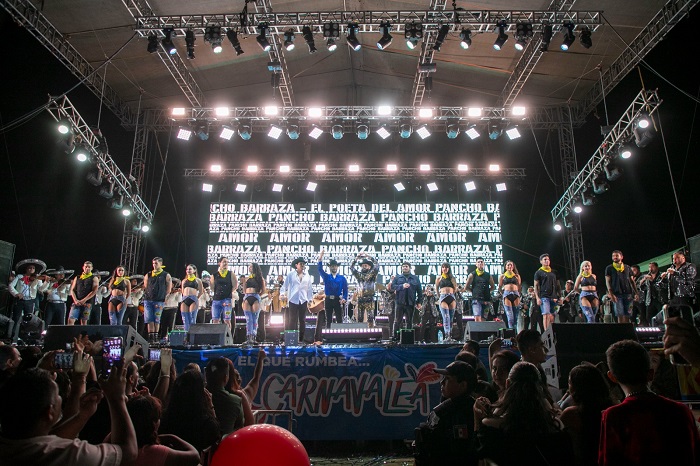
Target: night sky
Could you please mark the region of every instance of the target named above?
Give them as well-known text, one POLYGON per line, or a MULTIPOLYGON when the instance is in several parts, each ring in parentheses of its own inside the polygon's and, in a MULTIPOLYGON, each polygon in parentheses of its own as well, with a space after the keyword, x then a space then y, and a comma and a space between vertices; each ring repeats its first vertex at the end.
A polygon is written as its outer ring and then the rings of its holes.
MULTIPOLYGON (((348 135, 339 143, 327 135, 312 143, 308 153, 302 140, 291 141, 284 136, 276 142, 257 132, 250 141, 219 142, 214 134, 208 142, 193 140, 185 144, 168 134, 160 134, 150 148, 145 201, 155 213, 154 229, 148 236, 139 273, 149 269, 151 256, 162 255, 169 270, 182 275, 186 263, 205 264, 208 201, 219 199, 232 202, 251 201, 251 193, 232 193, 232 180, 212 194, 201 193, 200 184, 183 177, 183 168, 207 168, 212 161, 222 161, 228 168, 242 168, 253 161, 262 167, 275 168, 284 160, 294 167, 310 167, 319 161, 338 168, 353 160, 367 167, 383 167, 390 158, 405 167, 429 162, 433 167, 450 167, 465 159, 473 166, 485 167, 494 158, 506 167, 526 167, 527 178, 520 187, 503 193, 442 191, 428 196, 427 201, 497 201, 501 203, 505 257, 514 259, 527 282, 539 265, 536 256, 549 251, 555 268, 564 269, 563 235, 552 230, 550 211, 562 192, 556 132, 526 131, 522 139, 470 142, 464 137, 449 141, 443 133, 421 141, 414 135, 410 140, 384 141, 373 135, 365 142, 348 135), (167 155, 167 168, 160 192, 163 160, 167 155)), ((651 144, 625 163, 623 177, 611 184, 611 189, 582 214, 585 256, 593 262, 594 272, 601 276, 614 248, 623 250, 627 264, 653 257, 685 244, 672 187, 674 181, 688 238, 700 233, 696 187, 700 169, 698 158, 698 101, 700 82, 692 70, 687 43, 697 39, 693 31, 700 13, 695 9, 644 60, 661 78, 644 66, 633 71, 606 99, 610 123, 614 124, 643 86, 658 90, 663 102, 658 112, 663 132, 651 144)), ((85 179, 86 169, 68 156, 55 144, 59 138, 53 118, 45 111, 1 135, 0 178, 3 194, 0 204, 1 240, 16 244, 15 262, 28 257, 37 257, 52 267, 79 269, 84 260, 91 260, 101 270, 114 270, 120 258, 123 219, 119 211, 112 210, 85 179)), ((4 44, 0 106, 0 126, 4 127, 46 103, 49 95, 60 95, 78 82, 45 48, 3 12, 0 16, 0 38, 4 44)), ((106 135, 111 155, 128 174, 134 134, 123 130, 107 108, 100 109, 100 100, 81 85, 68 95, 85 119, 106 135)), ((579 167, 589 159, 601 142, 600 126, 606 123, 603 104, 584 127, 574 130, 579 167)), ((410 192, 399 198, 389 185, 376 185, 362 197, 360 186, 350 186, 349 202, 426 201, 426 193, 410 192)), ((317 192, 315 202, 343 202, 346 194, 332 185, 317 192)), ((306 193, 286 194, 284 201, 312 202, 306 193)), ((273 200, 252 189, 252 202, 273 200)), ((162 65, 154 56, 154 67, 162 65)))

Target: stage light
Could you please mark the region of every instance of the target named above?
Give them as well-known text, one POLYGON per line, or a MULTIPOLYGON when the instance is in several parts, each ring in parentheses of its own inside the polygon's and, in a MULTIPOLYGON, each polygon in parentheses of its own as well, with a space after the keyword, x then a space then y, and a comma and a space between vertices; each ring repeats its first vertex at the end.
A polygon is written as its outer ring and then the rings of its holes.
POLYGON ((400 182, 396 183, 395 182, 394 186, 396 190, 396 191, 400 192, 405 190, 405 186, 400 182))
POLYGON ((496 186, 497 191, 502 192, 500 191, 505 191, 507 190, 507 186, 506 183, 502 182, 504 183, 497 183, 496 186))
POLYGON ((392 107, 390 106, 385 105, 381 106, 377 106, 377 115, 382 116, 387 116, 391 115, 392 111, 392 107))
POLYGON ((437 34, 435 43, 432 48, 435 51, 439 52, 444 41, 450 29, 449 25, 443 24, 439 29, 437 34))
POLYGON ((479 137, 480 135, 479 131, 476 129, 476 125, 472 124, 473 125, 470 125, 466 132, 467 136, 471 139, 473 140, 479 137))
POLYGON ((467 111, 467 115, 470 117, 481 117, 483 110, 481 107, 469 107, 467 111))
POLYGON ((71 124, 63 120, 58 123, 57 129, 59 133, 65 135, 65 134, 69 134, 71 131, 71 124))
POLYGON ((391 26, 390 21, 381 21, 379 28, 380 32, 382 32, 382 36, 378 42, 377 41, 377 46, 379 50, 384 50, 389 47, 393 40, 393 36, 390 34, 391 26))
POLYGON ((247 172, 250 173, 257 173, 258 171, 259 170, 257 165, 248 165, 247 168, 247 172))
POLYGON ((526 108, 523 106, 515 106, 511 108, 511 115, 516 116, 524 116, 526 113, 526 108))
POLYGON ((158 39, 156 35, 154 34, 149 34, 148 37, 147 51, 152 54, 153 53, 157 52, 158 48, 158 39))
POLYGON ((510 37, 506 33, 507 24, 505 20, 500 20, 496 25, 498 33, 497 38, 492 47, 499 52, 508 39, 510 37))
POLYGON ((295 140, 299 138, 300 134, 300 128, 299 123, 297 119, 290 119, 287 123, 287 133, 288 137, 292 140, 295 140))
POLYGON ((474 181, 469 181, 464 184, 467 191, 472 191, 476 189, 476 185, 474 181))
POLYGON ((409 138, 412 132, 412 126, 410 122, 410 120, 406 119, 400 121, 399 129, 399 133, 401 138, 405 139, 409 138))
POLYGON ((197 137, 201 140, 204 141, 208 140, 209 136, 209 129, 208 125, 204 124, 197 126, 196 133, 197 137))
POLYGON ((308 116, 311 118, 318 118, 322 116, 323 114, 323 109, 319 107, 310 107, 308 110, 308 116))
POLYGON ((89 158, 89 152, 85 147, 81 146, 76 146, 74 152, 76 159, 80 162, 86 162, 89 158))
POLYGON ((423 27, 422 23, 413 21, 415 22, 406 23, 405 28, 406 47, 412 50, 416 47, 418 42, 422 39, 423 35, 423 27))
POLYGON ((492 172, 496 172, 500 171, 500 165, 498 164, 490 164, 488 168, 489 171, 492 172))
POLYGON ((117 198, 112 199, 111 203, 110 204, 110 208, 117 210, 121 210, 123 206, 124 200, 124 194, 119 194, 121 195, 117 198))
POLYGON ((451 139, 456 139, 459 134, 460 130, 459 123, 457 122, 448 122, 446 129, 447 137, 451 139))
POLYGON ((151 226, 147 224, 143 224, 141 228, 141 231, 145 233, 149 232, 151 228, 151 226))
POLYGON ((609 189, 609 185, 608 184, 603 177, 599 174, 592 182, 594 194, 599 195, 603 194, 609 189))
POLYGON ((247 188, 247 185, 245 184, 239 183, 235 185, 235 191, 240 192, 245 192, 247 188))
POLYGON ((173 27, 162 29, 165 36, 161 41, 162 46, 169 55, 173 55, 177 53, 177 51, 173 43, 172 38, 175 34, 174 28, 173 27))
POLYGON ((331 52, 335 51, 337 49, 336 38, 338 38, 340 34, 340 29, 338 23, 323 23, 323 37, 327 39, 326 44, 328 51, 331 52))
POLYGON ((312 128, 309 133, 309 136, 314 139, 318 139, 323 133, 322 129, 315 125, 313 125, 312 128))
POLYGON ((579 214, 583 212, 583 205, 577 202, 573 207, 573 212, 579 214))
POLYGON ((433 192, 438 190, 438 187, 436 183, 434 182, 430 182, 432 183, 429 183, 425 186, 427 187, 429 191, 433 192))
POLYGON ((113 180, 112 181, 100 187, 99 194, 102 197, 106 199, 112 199, 114 195, 114 186, 115 184, 113 180))
POLYGON ((193 133, 191 129, 183 127, 179 127, 178 132, 176 137, 182 140, 187 141, 191 138, 192 134, 193 133))
POLYGON ((420 139, 425 139, 431 135, 431 133, 428 128, 427 125, 421 125, 416 131, 416 133, 422 138, 420 139))
POLYGON ((219 164, 214 164, 210 166, 210 171, 217 173, 221 172, 222 170, 222 166, 219 164))
POLYGON ((212 192, 213 190, 213 185, 208 183, 203 183, 202 186, 202 191, 205 192, 212 192))
POLYGON ((96 187, 99 187, 102 183, 102 174, 101 170, 98 169, 93 171, 88 172, 86 178, 89 183, 96 187))
POLYGON ((505 131, 510 140, 513 140, 521 137, 521 135, 517 127, 518 126, 510 126, 512 127, 508 127, 505 131))
POLYGON ((654 138, 656 134, 656 130, 652 124, 651 118, 647 115, 643 113, 637 121, 635 128, 633 129, 633 133, 636 145, 640 148, 646 147, 654 138))
POLYGON ((317 164, 315 167, 315 171, 320 172, 325 172, 326 170, 326 166, 323 164, 317 164))
POLYGON ((223 125, 220 132, 219 137, 222 139, 229 140, 234 136, 235 132, 233 128, 227 125, 223 125))
POLYGON ((306 190, 311 191, 315 191, 317 187, 317 183, 310 181, 309 181, 307 185, 306 190))
POLYGON ((549 44, 550 44, 553 33, 553 27, 549 24, 545 23, 543 26, 542 38, 540 50, 542 52, 548 51, 549 44))
POLYGON ((309 49, 309 53, 312 54, 316 52, 317 51, 312 31, 310 27, 305 25, 302 29, 302 33, 303 37, 305 40, 309 49))
POLYGON ((468 29, 464 28, 463 28, 460 33, 460 38, 461 40, 460 45, 462 49, 467 50, 471 46, 472 42, 471 35, 472 35, 472 31, 468 29))
POLYGON ((624 159, 628 159, 633 155, 632 150, 629 144, 626 143, 621 145, 618 151, 619 156, 624 159))
POLYGON ((131 209, 129 207, 125 207, 127 208, 122 209, 122 215, 125 217, 129 217, 132 213, 131 209))
POLYGON ((359 165, 355 164, 351 164, 350 166, 349 164, 348 170, 349 172, 356 173, 360 171, 360 169, 359 165))
POLYGON ((211 43, 212 51, 217 54, 222 52, 222 39, 221 30, 220 26, 210 26, 205 29, 204 40, 206 42, 211 43))
POLYGON ((580 32, 579 36, 579 40, 582 46, 587 49, 591 48, 592 46, 591 31, 588 26, 583 26, 580 32))
POLYGON ((176 107, 172 109, 171 114, 173 116, 185 116, 186 112, 186 109, 182 107, 176 107))
POLYGON ((500 124, 500 122, 497 122, 489 121, 487 125, 489 138, 492 140, 497 140, 500 136, 501 135, 503 130, 500 124))
POLYGON ((237 57, 245 52, 242 50, 240 42, 237 36, 237 32, 231 29, 229 29, 226 34, 227 37, 229 41, 235 50, 237 57))
POLYGON ((250 140, 252 136, 252 127, 250 123, 251 122, 246 121, 239 124, 238 129, 238 133, 242 140, 250 140))
POLYGON ((361 140, 365 140, 369 137, 370 131, 369 122, 363 121, 358 121, 356 127, 356 133, 359 139, 361 140))
POLYGON ((622 173, 622 169, 616 165, 613 161, 609 161, 604 167, 605 177, 606 175, 607 180, 611 182, 615 181, 621 177, 622 173))
POLYGON ((419 117, 424 118, 432 118, 433 114, 433 109, 431 108, 420 108, 419 111, 419 117))
POLYGON ((225 117, 229 116, 231 110, 227 107, 216 107, 215 110, 215 115, 219 117, 225 117))
POLYGON ((333 52, 338 49, 337 48, 336 40, 334 38, 330 37, 329 37, 326 42, 326 46, 328 51, 331 52, 333 52))
POLYGON ((195 59, 195 55, 194 51, 196 38, 193 31, 188 29, 185 34, 185 38, 187 55, 188 59, 195 59))
POLYGON ((283 185, 278 183, 274 183, 272 187, 272 191, 275 192, 281 192, 283 188, 283 185))
POLYGON ((419 170, 422 172, 429 172, 430 170, 431 169, 429 164, 420 164, 419 166, 419 170))
POLYGON ((468 165, 466 164, 458 164, 457 170, 460 172, 465 172, 469 170, 468 165))
POLYGON ((292 51, 295 47, 295 46, 294 42, 295 38, 294 30, 290 29, 284 33, 284 46, 287 51, 292 51))
POLYGON ((388 125, 384 124, 380 126, 380 128, 375 132, 383 139, 384 139, 388 138, 391 134, 389 130, 388 131, 387 126, 388 125))
POLYGON ((564 33, 564 38, 562 43, 560 47, 562 51, 568 51, 570 47, 575 41, 574 26, 573 22, 568 22, 563 25, 562 30, 563 35, 564 33))
POLYGON ((268 132, 268 136, 274 139, 278 139, 281 134, 282 134, 283 130, 275 125, 271 125, 270 129, 268 132))
POLYGON ((291 170, 290 166, 288 165, 280 165, 279 170, 280 173, 289 173, 291 170))
POLYGON ((333 138, 337 140, 342 139, 344 134, 344 128, 343 121, 341 120, 335 120, 331 128, 331 133, 333 138))
POLYGON ((516 50, 521 51, 527 46, 527 42, 533 34, 533 28, 531 23, 522 22, 518 22, 516 26, 516 42, 514 46, 516 50))
POLYGON ((395 164, 387 164, 386 169, 389 172, 396 172, 398 169, 397 165, 395 164))
POLYGON ((558 232, 562 230, 562 226, 561 223, 557 222, 553 224, 553 229, 558 232))
POLYGON ((361 44, 357 38, 356 34, 359 29, 359 25, 356 23, 349 23, 347 27, 347 38, 346 40, 349 47, 354 51, 359 51, 361 48, 361 44))
POLYGON ((596 203, 596 198, 590 193, 590 189, 589 187, 587 191, 582 192, 581 196, 582 200, 582 204, 585 206, 590 206, 596 203))
POLYGON ((267 116, 274 116, 278 114, 279 110, 277 106, 267 106, 263 107, 263 113, 267 116))
POLYGON ((266 36, 269 29, 269 24, 266 22, 260 22, 257 27, 259 34, 256 38, 256 40, 259 45, 265 52, 269 52, 271 49, 271 45, 269 41, 266 36))

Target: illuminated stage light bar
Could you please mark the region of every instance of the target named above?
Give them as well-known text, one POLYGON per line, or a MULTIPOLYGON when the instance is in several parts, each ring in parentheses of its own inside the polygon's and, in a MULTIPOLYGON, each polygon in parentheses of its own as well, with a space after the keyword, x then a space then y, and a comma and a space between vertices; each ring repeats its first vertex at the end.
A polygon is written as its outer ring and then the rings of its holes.
POLYGON ((322 108, 314 107, 312 107, 308 109, 308 116, 312 118, 317 118, 322 116, 323 112, 322 108))
POLYGON ((239 183, 237 185, 236 183, 235 190, 238 192, 245 192, 247 185, 239 183))
POLYGON ((481 117, 482 115, 482 111, 483 111, 481 107, 469 107, 467 111, 467 115, 470 117, 481 117))
POLYGON ((178 131, 177 138, 183 140, 188 141, 191 137, 193 133, 193 131, 189 129, 182 127, 180 127, 178 131))
POLYGON ((323 130, 316 126, 313 126, 313 127, 309 133, 309 136, 313 138, 313 139, 317 139, 323 134, 323 130))
POLYGON ((278 107, 274 106, 265 106, 263 110, 264 110, 264 114, 268 116, 273 116, 278 114, 280 112, 279 111, 278 107))
POLYGON ((268 133, 268 136, 274 139, 278 139, 281 134, 282 134, 283 130, 280 128, 274 125, 272 125, 268 133))
POLYGON ((496 186, 497 191, 506 191, 507 189, 506 183, 497 183, 496 186))
POLYGON ((419 169, 422 172, 429 172, 430 170, 430 165, 428 164, 420 164, 419 169))
POLYGON ((426 185, 429 191, 433 192, 438 190, 438 187, 436 183, 435 182, 431 182, 426 185))
POLYGON ((317 187, 317 183, 313 182, 309 181, 306 188, 308 191, 315 191, 317 187))
POLYGON ((282 173, 288 173, 292 170, 291 169, 289 165, 281 165, 279 168, 279 172, 282 173))
POLYGON ((386 116, 391 114, 392 110, 393 109, 389 106, 379 106, 377 109, 377 114, 381 116, 386 116))
POLYGON ((326 166, 323 164, 317 164, 315 167, 315 171, 320 172, 325 172, 326 170, 326 166))
POLYGON ((178 108, 173 108, 171 114, 173 116, 183 116, 187 113, 186 112, 185 108, 181 108, 177 107, 178 108))
POLYGON ((278 183, 274 183, 272 187, 272 191, 275 192, 281 192, 283 188, 283 185, 278 183))
POLYGON ((514 116, 524 116, 526 113, 526 108, 522 106, 515 106, 511 108, 511 114, 514 116))
POLYGON ((388 164, 386 168, 387 171, 390 172, 395 172, 399 169, 398 168, 396 164, 388 164))
POLYGON ((425 139, 431 135, 431 133, 426 125, 423 125, 416 130, 416 133, 422 138, 420 139, 425 139))
POLYGON ((419 117, 424 118, 432 118, 433 114, 433 109, 431 108, 420 108, 419 111, 419 117))
POLYGON ((218 107, 216 108, 215 109, 215 115, 219 117, 224 117, 229 116, 230 112, 229 108, 227 107, 218 107))
POLYGON ((382 329, 376 327, 374 328, 326 328, 322 329, 322 338, 328 343, 349 343, 372 342, 377 342, 382 340, 382 329))
POLYGON ((257 173, 258 171, 258 166, 256 165, 249 165, 247 168, 247 172, 252 173, 257 173))
POLYGON ((400 192, 405 190, 405 186, 400 182, 396 183, 395 182, 394 186, 396 190, 396 191, 400 192))
POLYGON ((465 132, 469 138, 473 140, 479 137, 480 135, 479 131, 477 130, 475 126, 470 126, 472 127, 468 128, 466 132, 465 132))
POLYGON ((219 164, 213 164, 212 166, 211 164, 210 170, 217 173, 222 171, 222 166, 219 164))
POLYGON ((490 164, 488 169, 492 172, 496 172, 500 171, 500 165, 498 164, 490 164))
POLYGON ((385 125, 381 126, 376 132, 382 139, 384 139, 388 138, 391 134, 389 130, 387 129, 385 125))
POLYGON ((202 186, 202 191, 205 192, 212 192, 213 190, 213 185, 209 183, 203 183, 202 186))
POLYGON ((522 137, 517 127, 512 127, 505 130, 506 133, 508 137, 512 140, 522 137))
POLYGON ((222 126, 222 128, 219 137, 226 140, 231 140, 231 139, 235 133, 234 129, 228 126, 222 126))
POLYGON ((348 171, 351 172, 355 173, 360 171, 360 169, 359 165, 355 164, 353 164, 348 167, 348 171))
POLYGON ((468 165, 466 164, 458 164, 457 170, 460 172, 465 172, 469 170, 468 165))
POLYGON ((465 182, 465 187, 467 191, 472 191, 476 189, 476 185, 474 181, 468 181, 470 182, 465 182))

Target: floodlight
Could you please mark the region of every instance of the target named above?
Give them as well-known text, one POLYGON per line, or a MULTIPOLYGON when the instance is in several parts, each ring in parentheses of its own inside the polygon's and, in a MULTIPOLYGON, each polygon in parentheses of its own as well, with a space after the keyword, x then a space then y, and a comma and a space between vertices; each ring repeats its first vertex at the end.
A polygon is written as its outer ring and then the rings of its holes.
POLYGON ((479 117, 483 114, 483 109, 480 107, 469 107, 467 111, 467 115, 470 117, 479 117))
POLYGON ((458 164, 457 170, 460 172, 465 172, 469 170, 468 165, 466 164, 458 164))
POLYGON ((265 22, 260 22, 257 27, 259 34, 256 38, 256 40, 260 46, 265 52, 269 52, 271 49, 271 45, 269 41, 266 36, 269 29, 269 24, 265 22))
POLYGON ((291 169, 289 165, 281 165, 279 168, 279 172, 282 173, 288 173, 292 170, 291 169))
POLYGON ((127 217, 131 215, 132 213, 131 209, 128 207, 127 207, 122 210, 122 215, 125 217, 127 217))
POLYGON ((562 43, 560 47, 562 51, 568 51, 570 47, 575 41, 574 26, 573 22, 568 22, 563 25, 562 30, 563 35, 564 33, 564 38, 562 43))
POLYGON ((235 185, 235 190, 238 192, 245 192, 247 185, 240 183, 239 183, 235 185))
POLYGON ((522 51, 527 46, 527 42, 533 35, 533 27, 531 23, 525 22, 518 22, 516 26, 516 36, 515 50, 522 51))
POLYGON ((466 131, 467 136, 471 139, 473 140, 479 137, 480 135, 479 131, 476 129, 476 125, 471 124, 469 127, 466 131))
POLYGON ((423 27, 422 23, 414 21, 405 25, 405 34, 406 44, 408 48, 412 50, 416 47, 418 42, 422 39, 423 35, 423 27))
POLYGON ((562 226, 561 223, 557 222, 553 224, 553 229, 558 232, 562 230, 562 226))
POLYGON ((506 183, 497 183, 496 186, 497 191, 501 192, 502 191, 506 191, 507 189, 506 183))
POLYGON ((359 25, 356 23, 349 23, 347 27, 347 38, 346 40, 349 47, 354 51, 359 51, 361 48, 361 44, 357 38, 356 34, 359 29, 359 25))
POLYGON ((387 125, 385 124, 381 126, 380 127, 376 132, 382 139, 384 139, 388 138, 391 134, 389 130, 387 129, 387 125))
POLYGON ((317 139, 323 134, 323 130, 317 126, 313 124, 312 128, 309 133, 309 136, 313 138, 313 139, 317 139))
POLYGON ((421 139, 425 139, 431 135, 431 133, 428 128, 427 125, 423 125, 417 129, 416 132, 421 138, 421 139))
POLYGON ((384 50, 389 47, 392 42, 393 37, 390 33, 391 25, 389 21, 381 21, 379 28, 380 32, 382 32, 382 36, 377 43, 378 50, 384 50))
POLYGON ((472 42, 471 35, 472 35, 472 31, 468 29, 465 28, 464 27, 460 33, 460 38, 461 40, 460 45, 462 49, 467 50, 471 46, 472 42))
POLYGON ((506 33, 507 24, 505 20, 500 20, 496 25, 498 33, 497 38, 493 45, 493 48, 498 51, 500 51, 502 47, 508 39, 510 37, 506 33))
POLYGON ((284 46, 287 51, 292 51, 295 47, 295 46, 294 42, 295 38, 294 30, 290 29, 284 33, 284 46))
POLYGON ((490 164, 488 168, 489 171, 492 172, 496 172, 500 171, 500 165, 498 164, 490 164))
POLYGON ((275 192, 281 192, 283 188, 283 185, 278 183, 274 183, 272 187, 272 191, 275 192))
POLYGON ((329 37, 326 42, 326 46, 328 51, 330 52, 334 52, 337 48, 336 40, 334 38, 330 37, 329 37))
POLYGON ((419 166, 419 170, 423 172, 427 172, 430 171, 430 165, 428 164, 420 164, 419 166))
POLYGON ((215 115, 219 117, 224 117, 229 116, 230 112, 230 111, 229 107, 216 107, 215 110, 215 115))
POLYGON ((398 169, 397 165, 395 164, 387 164, 386 169, 389 172, 396 172, 398 169))
POLYGON ((469 182, 465 182, 465 187, 467 191, 472 191, 476 189, 476 185, 474 181, 467 181, 469 182))
POLYGON ((508 128, 505 131, 510 140, 513 140, 521 137, 521 135, 517 127, 518 126, 512 126, 508 128))
POLYGON ((359 165, 355 164, 351 164, 350 166, 349 164, 348 171, 351 172, 356 173, 360 171, 360 169, 359 165))
POLYGON ((174 107, 171 112, 171 115, 174 116, 184 116, 186 113, 186 109, 182 107, 174 107))
POLYGON ((223 52, 222 43, 221 26, 209 26, 205 29, 204 40, 206 42, 211 43, 212 51, 217 54, 223 52))
POLYGON ((308 116, 312 118, 317 118, 322 116, 323 114, 323 109, 319 107, 310 107, 308 110, 308 116))
POLYGON ((228 39, 235 50, 237 57, 245 52, 242 50, 240 42, 237 36, 237 32, 231 29, 229 29, 226 34, 228 39))
POLYGON ((278 139, 281 134, 282 134, 283 130, 277 126, 273 125, 272 124, 268 133, 268 136, 274 139, 278 139))
POLYGON ((315 171, 320 172, 325 172, 326 170, 326 166, 323 164, 317 164, 315 167, 315 171))
POLYGON ((310 181, 309 181, 307 185, 306 190, 311 191, 315 191, 317 187, 317 183, 310 181))
POLYGON ((381 116, 386 116, 391 115, 392 110, 392 106, 383 105, 377 107, 377 114, 381 116))
POLYGON ((217 173, 221 172, 222 170, 222 166, 219 164, 214 164, 210 166, 210 171, 217 173))
POLYGON ((338 23, 323 23, 323 38, 335 38, 339 37, 340 33, 340 28, 338 23))
POLYGON ((396 190, 396 191, 400 192, 404 190, 405 190, 405 186, 400 182, 396 183, 395 182, 394 186, 396 190))
POLYGON ((258 171, 258 166, 256 165, 248 165, 247 168, 247 172, 250 173, 257 173, 258 171))
POLYGON ((172 38, 175 34, 174 28, 171 27, 163 29, 163 33, 165 36, 161 41, 162 46, 169 55, 173 55, 177 53, 177 51, 173 43, 172 38))
POLYGON ((220 132, 219 137, 222 139, 229 140, 234 136, 235 132, 233 128, 227 125, 223 125, 220 132))
POLYGON ((71 127, 70 123, 64 120, 60 121, 57 127, 58 132, 61 134, 67 134, 71 132, 71 127))
POLYGON ((443 43, 450 29, 450 25, 444 24, 439 28, 436 38, 435 43, 432 47, 434 51, 440 51, 443 43))
POLYGON ((429 189, 428 190, 432 192, 438 190, 438 187, 436 183, 434 182, 430 182, 432 183, 429 183, 425 186, 429 189))
POLYGON ((148 224, 143 224, 141 227, 141 231, 145 233, 149 232, 151 228, 152 227, 148 224))

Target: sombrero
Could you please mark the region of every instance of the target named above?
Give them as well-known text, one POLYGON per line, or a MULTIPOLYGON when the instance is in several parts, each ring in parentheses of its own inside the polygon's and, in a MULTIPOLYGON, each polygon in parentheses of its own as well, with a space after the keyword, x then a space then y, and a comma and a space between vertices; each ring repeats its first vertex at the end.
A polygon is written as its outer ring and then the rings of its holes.
POLYGON ((16 264, 15 269, 17 274, 25 274, 27 267, 31 265, 35 266, 35 272, 37 275, 43 273, 46 269, 46 264, 42 261, 38 259, 31 258, 27 259, 21 261, 16 264))

